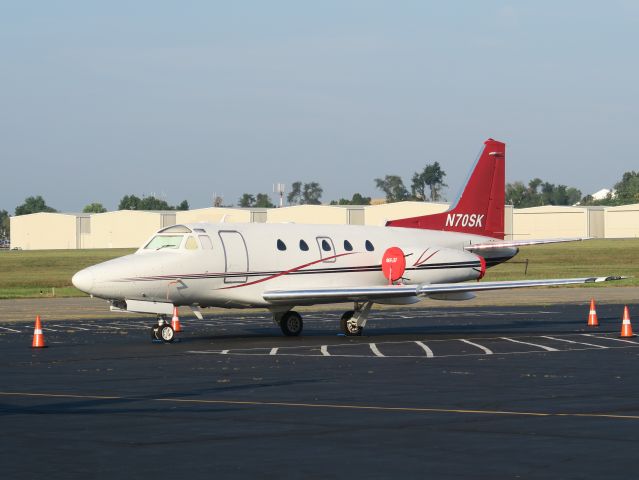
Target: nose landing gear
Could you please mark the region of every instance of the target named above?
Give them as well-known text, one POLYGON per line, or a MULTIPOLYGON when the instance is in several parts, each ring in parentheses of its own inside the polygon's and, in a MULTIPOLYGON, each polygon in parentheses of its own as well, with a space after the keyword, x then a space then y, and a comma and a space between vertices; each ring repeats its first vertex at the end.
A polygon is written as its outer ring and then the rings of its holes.
POLYGON ((151 330, 151 339, 156 340, 162 341, 166 343, 170 343, 174 341, 175 337, 175 332, 171 326, 170 322, 166 320, 165 315, 158 315, 157 325, 153 326, 151 330))

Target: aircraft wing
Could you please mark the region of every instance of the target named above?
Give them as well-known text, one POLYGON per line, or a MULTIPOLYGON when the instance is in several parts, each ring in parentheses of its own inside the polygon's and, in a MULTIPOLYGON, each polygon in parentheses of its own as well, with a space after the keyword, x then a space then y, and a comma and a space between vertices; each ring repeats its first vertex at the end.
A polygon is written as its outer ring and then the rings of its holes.
POLYGON ((518 247, 535 245, 559 243, 581 241, 591 239, 589 238, 582 238, 576 237, 574 238, 542 239, 534 240, 524 240, 502 241, 489 242, 478 244, 474 244, 464 247, 465 250, 472 251, 489 249, 518 247))
POLYGON ((359 302, 414 298, 421 296, 430 296, 443 298, 447 295, 464 294, 481 291, 521 288, 595 283, 619 280, 627 277, 610 276, 608 277, 594 277, 555 279, 505 281, 432 284, 414 285, 397 285, 362 287, 326 288, 318 289, 276 290, 264 292, 263 299, 272 304, 296 304, 333 303, 349 301, 359 302))

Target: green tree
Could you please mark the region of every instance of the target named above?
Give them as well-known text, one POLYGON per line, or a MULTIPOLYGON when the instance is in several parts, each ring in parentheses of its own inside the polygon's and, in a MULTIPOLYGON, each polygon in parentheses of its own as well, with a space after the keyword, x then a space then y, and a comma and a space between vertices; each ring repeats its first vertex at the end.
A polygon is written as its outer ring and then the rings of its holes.
POLYGON ((575 188, 564 185, 556 185, 542 180, 538 178, 533 178, 526 188, 522 182, 507 183, 506 188, 506 203, 512 204, 516 208, 525 208, 544 205, 573 205, 580 201, 582 195, 581 191, 575 188))
POLYGON ((306 205, 320 205, 322 201, 320 201, 323 191, 319 183, 315 182, 310 182, 312 183, 304 184, 303 189, 302 197, 303 197, 302 203, 306 205))
POLYGON ((125 195, 121 200, 118 207, 118 210, 140 210, 140 206, 141 200, 140 198, 134 195, 125 195))
POLYGON ((446 174, 441 168, 439 163, 435 162, 434 164, 427 164, 421 172, 417 172, 413 175, 411 189, 413 197, 419 200, 425 201, 428 197, 432 201, 437 201, 441 200, 441 192, 442 188, 447 186, 443 181, 446 174), (429 190, 429 195, 425 194, 427 189, 429 190))
POLYGON ((154 196, 144 196, 141 199, 135 195, 126 195, 120 201, 118 209, 121 210, 145 210, 149 211, 168 210, 189 210, 189 205, 187 200, 183 200, 178 206, 171 206, 164 200, 159 199, 154 196))
POLYGON ((10 237, 10 216, 6 210, 0 210, 0 240, 7 241, 10 237))
POLYGON ((238 204, 240 207, 245 208, 253 207, 255 203, 255 198, 252 194, 244 193, 240 198, 238 204))
POLYGON ((616 193, 614 198, 618 205, 623 205, 628 204, 639 203, 639 172, 630 171, 624 173, 620 182, 616 183, 614 187, 616 193))
POLYGON ((291 190, 287 196, 287 200, 288 204, 293 205, 300 204, 302 201, 302 185, 303 185, 301 181, 297 181, 292 183, 291 190))
POLYGON ((143 210, 153 211, 162 210, 171 210, 175 208, 172 207, 164 200, 159 199, 153 196, 149 196, 147 197, 143 197, 140 203, 140 209, 143 210))
POLYGON ((83 213, 103 213, 107 211, 107 209, 100 203, 92 203, 88 205, 86 205, 83 209, 83 213))
POLYGON ((54 208, 47 206, 45 201, 42 196, 39 195, 34 197, 33 196, 26 198, 23 204, 16 207, 15 212, 16 216, 35 213, 44 212, 57 212, 54 208))
POLYGON ((371 199, 370 197, 363 197, 360 193, 355 193, 350 200, 341 198, 337 201, 334 200, 329 204, 334 205, 370 205, 371 199))
POLYGON ((392 175, 386 175, 383 179, 377 178, 375 179, 376 187, 381 190, 386 194, 386 199, 387 203, 390 203, 408 200, 409 198, 409 194, 400 176, 392 175))
POLYGON ((318 182, 303 183, 300 181, 292 182, 291 191, 287 196, 287 200, 290 205, 303 205, 307 204, 316 205, 322 204, 320 200, 323 192, 323 190, 318 182))
POLYGON ((255 200, 254 207, 261 208, 274 208, 275 206, 271 201, 270 197, 268 194, 264 193, 258 193, 255 198, 255 200))
POLYGON ((518 209, 524 203, 526 195, 526 188, 522 181, 516 181, 515 182, 506 184, 505 196, 505 200, 506 204, 512 205, 518 209))

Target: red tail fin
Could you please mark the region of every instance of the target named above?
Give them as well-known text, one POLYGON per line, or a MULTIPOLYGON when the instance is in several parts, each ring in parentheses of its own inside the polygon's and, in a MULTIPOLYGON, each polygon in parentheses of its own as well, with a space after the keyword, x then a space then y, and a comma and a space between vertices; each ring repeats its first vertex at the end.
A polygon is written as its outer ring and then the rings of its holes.
POLYGON ((505 144, 489 138, 485 143, 466 185, 458 199, 448 211, 442 213, 409 218, 389 221, 386 226, 439 230, 469 233, 504 239, 505 168, 505 144))

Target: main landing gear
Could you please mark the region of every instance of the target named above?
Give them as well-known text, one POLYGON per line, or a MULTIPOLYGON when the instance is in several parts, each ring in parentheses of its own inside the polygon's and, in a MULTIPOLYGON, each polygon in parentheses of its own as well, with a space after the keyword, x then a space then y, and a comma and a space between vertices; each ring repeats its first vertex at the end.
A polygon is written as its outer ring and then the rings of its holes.
POLYGON ((167 321, 164 315, 158 315, 157 325, 153 326, 151 330, 151 338, 154 340, 158 340, 162 341, 166 343, 170 343, 174 341, 175 337, 175 333, 169 321, 167 321))
POLYGON ((289 336, 299 336, 303 329, 303 321, 301 315, 295 311, 291 311, 284 312, 274 312, 274 322, 279 325, 284 335, 289 336))
MULTIPOLYGON (((363 303, 355 303, 354 310, 347 311, 342 315, 340 324, 341 328, 345 335, 350 336, 360 336, 367 321, 373 302, 367 302, 363 303)), ((288 311, 273 311, 273 320, 281 329, 285 336, 298 336, 302 333, 303 327, 303 321, 301 316, 297 311, 290 310, 288 311)))
POLYGON ((367 302, 363 304, 359 303, 355 303, 354 310, 351 310, 344 313, 341 318, 340 325, 343 332, 346 336, 361 336, 369 314, 373 304, 372 302, 367 302))

